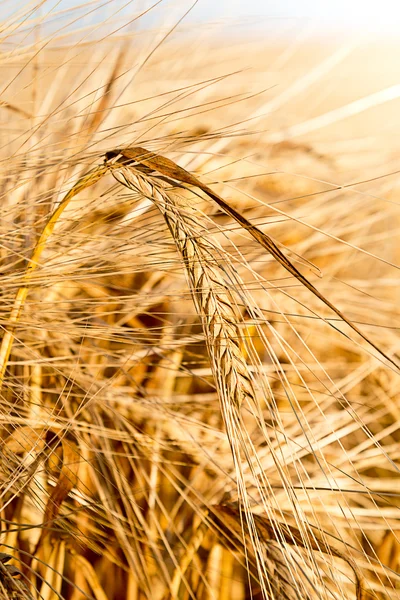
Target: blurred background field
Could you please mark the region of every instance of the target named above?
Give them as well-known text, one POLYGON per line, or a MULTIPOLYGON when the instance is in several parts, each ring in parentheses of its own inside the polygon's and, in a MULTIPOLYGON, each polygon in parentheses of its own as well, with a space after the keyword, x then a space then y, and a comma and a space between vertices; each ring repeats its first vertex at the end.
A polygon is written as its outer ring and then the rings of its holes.
POLYGON ((11 320, 18 290, 25 285, 28 262, 50 215, 81 175, 100 163, 109 149, 139 145, 164 155, 193 172, 272 238, 306 277, 394 361, 400 363, 399 320, 399 148, 400 118, 399 43, 393 36, 359 28, 324 33, 311 21, 262 17, 257 23, 188 17, 179 23, 190 3, 161 4, 140 17, 151 5, 106 4, 108 21, 90 16, 98 0, 71 10, 70 5, 5 4, 1 37, 0 152, 0 255, 1 287, 0 328, 13 336, 5 372, 1 390, 1 551, 12 558, 0 558, 0 593, 3 597, 189 600, 400 598, 399 453, 400 392, 399 371, 356 335, 209 200, 186 193, 201 214, 204 239, 219 246, 217 268, 238 278, 236 313, 244 341, 241 348, 257 393, 257 406, 244 402, 239 422, 227 420, 221 383, 216 379, 181 258, 159 211, 146 199, 119 185, 108 175, 73 198, 58 221, 29 283, 29 294, 16 324, 11 320))

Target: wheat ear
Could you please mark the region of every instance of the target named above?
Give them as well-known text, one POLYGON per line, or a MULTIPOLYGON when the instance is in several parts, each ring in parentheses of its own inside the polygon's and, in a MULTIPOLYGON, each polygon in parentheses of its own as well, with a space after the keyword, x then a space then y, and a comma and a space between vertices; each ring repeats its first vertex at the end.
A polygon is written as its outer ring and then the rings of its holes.
POLYGON ((118 181, 129 188, 152 200, 163 215, 183 261, 197 311, 201 318, 213 370, 219 391, 224 390, 224 396, 229 398, 235 408, 239 408, 246 397, 255 401, 255 392, 242 348, 244 341, 239 324, 242 319, 233 293, 228 283, 223 279, 220 267, 215 265, 216 247, 201 232, 198 210, 182 197, 166 189, 159 180, 131 167, 119 165, 111 171, 118 181))

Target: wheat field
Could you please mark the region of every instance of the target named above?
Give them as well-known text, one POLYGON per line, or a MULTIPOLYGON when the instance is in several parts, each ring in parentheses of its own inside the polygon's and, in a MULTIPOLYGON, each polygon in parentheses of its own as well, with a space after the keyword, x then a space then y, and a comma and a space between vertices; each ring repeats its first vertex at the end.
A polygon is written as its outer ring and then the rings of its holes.
POLYGON ((72 10, 46 2, 20 4, 2 17, 0 120, 1 199, 0 204, 1 335, 0 352, 1 419, 0 598, 56 600, 375 600, 400 598, 400 462, 399 176, 400 91, 397 68, 398 43, 361 36, 318 39, 294 28, 279 36, 270 23, 267 37, 217 23, 193 26, 155 5, 153 22, 133 4, 120 14, 112 2, 105 23, 88 19, 101 4, 95 0, 72 10))

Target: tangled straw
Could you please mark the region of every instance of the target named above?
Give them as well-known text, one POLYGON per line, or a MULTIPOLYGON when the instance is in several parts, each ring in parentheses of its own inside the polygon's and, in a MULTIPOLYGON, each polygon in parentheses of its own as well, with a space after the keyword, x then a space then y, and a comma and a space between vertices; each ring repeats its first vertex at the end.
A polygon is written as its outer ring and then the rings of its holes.
MULTIPOLYGON (((298 280, 386 359, 398 368, 395 362, 389 357, 350 321, 305 278, 276 245, 271 238, 251 223, 196 177, 170 160, 139 147, 122 150, 116 149, 106 154, 104 164, 87 173, 73 186, 50 216, 37 242, 25 272, 23 284, 18 291, 5 330, 0 350, 0 387, 3 381, 13 343, 15 331, 30 289, 33 274, 39 266, 42 254, 58 220, 70 201, 81 191, 99 181, 106 173, 111 172, 117 181, 152 201, 160 211, 164 218, 183 261, 197 312, 201 318, 215 379, 221 400, 222 411, 230 440, 233 446, 234 435, 228 428, 237 426, 240 408, 246 399, 256 403, 256 391, 245 356, 243 335, 240 325, 242 316, 225 272, 215 259, 216 249, 221 252, 215 241, 210 241, 203 235, 199 226, 199 211, 189 200, 174 192, 180 188, 197 187, 219 205, 224 212, 233 218, 294 277, 298 280)), ((250 512, 246 514, 248 535, 252 547, 256 548, 262 538, 260 523, 250 512)), ((361 585, 356 570, 357 598, 362 598, 361 585)), ((322 551, 344 558, 326 546, 322 551)), ((304 544, 299 534, 293 540, 300 546, 304 544)), ((176 578, 175 584, 178 590, 180 578, 176 578)), ((291 530, 286 536, 294 538, 291 530)))

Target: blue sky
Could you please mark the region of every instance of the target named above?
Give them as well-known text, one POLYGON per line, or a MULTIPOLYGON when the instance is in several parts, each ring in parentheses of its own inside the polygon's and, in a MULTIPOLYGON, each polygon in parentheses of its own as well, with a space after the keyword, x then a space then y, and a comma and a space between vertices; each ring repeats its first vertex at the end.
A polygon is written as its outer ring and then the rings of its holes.
POLYGON ((311 19, 338 26, 359 28, 366 26, 373 29, 400 28, 400 0, 262 0, 201 0, 195 10, 201 18, 225 17, 236 18, 260 15, 273 18, 311 19))
MULTIPOLYGON (((400 29, 400 0, 199 0, 186 22, 198 21, 202 22, 213 21, 242 24, 256 22, 261 28, 264 23, 270 27, 275 24, 277 28, 308 22, 318 24, 321 31, 369 31, 384 35, 388 33, 397 34, 400 29)), ((99 21, 117 11, 120 16, 139 11, 153 4, 158 0, 91 0, 90 9, 97 8, 85 21, 99 21)), ((183 15, 194 0, 162 0, 161 4, 153 10, 154 19, 161 18, 163 14, 183 15)), ((26 9, 40 2, 40 0, 0 0, 0 16, 22 8, 26 9)), ((86 0, 45 0, 40 11, 47 13, 52 7, 56 12, 60 10, 83 5, 86 0)), ((89 11, 89 7, 79 9, 79 14, 89 11)))

